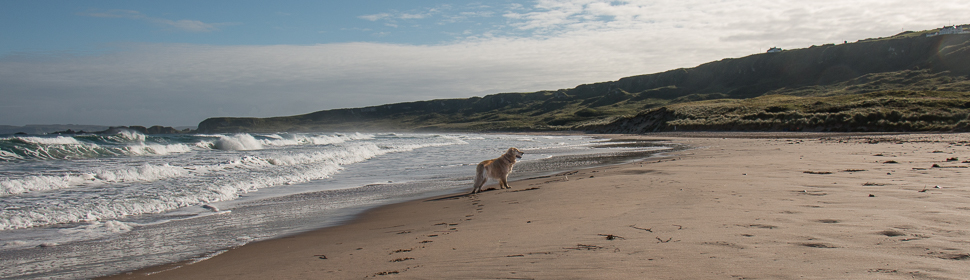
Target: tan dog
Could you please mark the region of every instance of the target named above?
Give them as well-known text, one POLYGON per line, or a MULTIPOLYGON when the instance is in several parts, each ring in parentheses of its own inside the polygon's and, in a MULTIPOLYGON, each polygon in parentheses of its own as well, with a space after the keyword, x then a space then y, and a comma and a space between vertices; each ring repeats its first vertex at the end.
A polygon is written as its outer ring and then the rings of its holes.
POLYGON ((516 163, 516 159, 520 159, 524 153, 516 148, 512 147, 503 155, 497 158, 490 160, 486 160, 479 163, 476 169, 476 177, 472 194, 479 192, 489 177, 499 180, 500 189, 510 188, 507 182, 507 178, 512 169, 513 165, 516 163))

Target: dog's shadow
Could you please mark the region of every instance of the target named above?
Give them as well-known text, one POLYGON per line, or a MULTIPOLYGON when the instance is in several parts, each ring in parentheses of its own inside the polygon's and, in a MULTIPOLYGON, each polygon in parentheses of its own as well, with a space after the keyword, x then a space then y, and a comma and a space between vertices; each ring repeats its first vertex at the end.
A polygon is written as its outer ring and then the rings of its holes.
POLYGON ((494 188, 489 188, 479 191, 480 192, 474 194, 470 193, 461 193, 449 196, 441 197, 425 200, 423 201, 426 202, 430 202, 447 200, 458 199, 465 197, 471 197, 478 194, 485 192, 496 191, 500 189, 494 188))

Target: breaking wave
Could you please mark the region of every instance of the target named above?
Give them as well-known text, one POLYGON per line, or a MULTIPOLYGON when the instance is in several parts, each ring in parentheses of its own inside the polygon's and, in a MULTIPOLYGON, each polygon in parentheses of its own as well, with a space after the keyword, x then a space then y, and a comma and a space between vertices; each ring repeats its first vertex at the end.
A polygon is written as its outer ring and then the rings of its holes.
POLYGON ((21 168, 6 171, 0 182, 0 196, 4 201, 4 211, 0 211, 0 230, 24 228, 64 223, 106 221, 132 215, 164 212, 184 207, 235 199, 244 194, 265 188, 303 183, 330 177, 347 166, 389 153, 405 152, 423 148, 467 143, 456 137, 408 137, 386 136, 375 140, 376 135, 358 134, 305 135, 281 134, 259 135, 248 134, 176 136, 162 139, 138 134, 129 134, 110 139, 103 137, 17 137, 0 140, 35 149, 80 151, 67 156, 35 156, 26 152, 11 156, 21 168), (104 151, 95 156, 81 157, 90 151, 99 149, 110 150, 110 158, 104 151))

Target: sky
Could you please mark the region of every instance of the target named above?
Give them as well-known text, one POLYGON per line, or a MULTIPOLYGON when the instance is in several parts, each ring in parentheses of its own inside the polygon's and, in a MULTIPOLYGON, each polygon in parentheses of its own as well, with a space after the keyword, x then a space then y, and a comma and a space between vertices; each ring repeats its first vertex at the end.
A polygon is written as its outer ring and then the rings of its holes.
POLYGON ((375 1, 198 1, 0 0, 0 125, 54 124, 194 126, 208 117, 264 117, 296 115, 329 109, 362 107, 401 102, 479 96, 498 93, 551 90, 698 65, 707 62, 762 53, 772 46, 788 49, 895 35, 905 30, 918 31, 956 24, 970 24, 970 0, 902 1, 793 0, 749 1, 645 0, 641 1, 545 0, 450 1, 446 0, 375 1))

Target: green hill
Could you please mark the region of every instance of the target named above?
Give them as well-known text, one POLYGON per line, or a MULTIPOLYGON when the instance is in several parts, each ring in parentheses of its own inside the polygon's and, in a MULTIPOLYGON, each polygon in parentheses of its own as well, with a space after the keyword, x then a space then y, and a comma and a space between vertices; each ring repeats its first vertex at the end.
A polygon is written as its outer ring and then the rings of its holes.
POLYGON ((503 93, 464 99, 445 99, 391 104, 361 108, 326 110, 302 115, 267 118, 210 118, 199 124, 199 132, 355 131, 529 131, 574 130, 633 133, 676 130, 794 130, 817 131, 889 131, 966 130, 970 104, 970 35, 925 36, 931 31, 905 32, 889 37, 836 45, 832 44, 709 62, 695 67, 623 78, 616 81, 580 85, 574 88, 526 93, 503 93))

